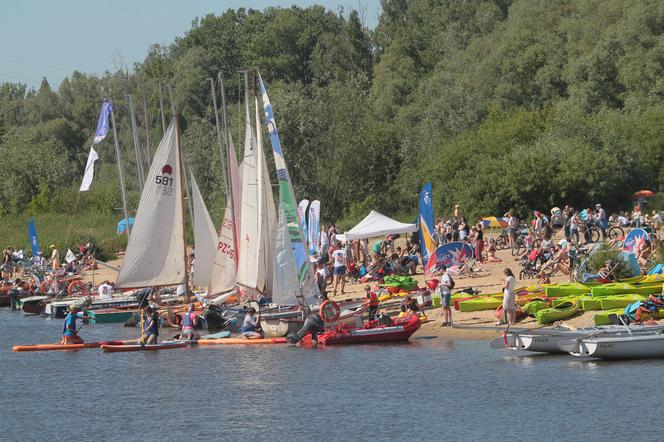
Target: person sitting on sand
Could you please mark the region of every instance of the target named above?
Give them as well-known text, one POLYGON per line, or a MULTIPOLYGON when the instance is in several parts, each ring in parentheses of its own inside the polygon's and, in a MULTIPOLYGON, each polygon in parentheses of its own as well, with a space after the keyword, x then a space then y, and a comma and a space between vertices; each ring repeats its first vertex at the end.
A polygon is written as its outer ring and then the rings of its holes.
POLYGON ((487 261, 491 263, 495 263, 502 262, 502 260, 501 259, 496 257, 496 254, 497 250, 495 241, 494 237, 489 239, 489 244, 487 250, 487 252, 488 256, 487 261))
POLYGON ((410 296, 406 296, 402 302, 400 306, 400 310, 403 316, 418 315, 420 310, 419 303, 410 296))
POLYGON ((76 325, 76 321, 79 317, 86 321, 90 318, 83 312, 81 312, 79 307, 75 305, 71 305, 69 308, 69 312, 66 317, 64 322, 63 335, 61 342, 61 344, 83 344, 84 340, 78 335, 78 331, 76 325))
POLYGON ((538 284, 542 285, 545 284, 550 284, 551 282, 550 278, 544 271, 540 271, 537 275, 538 279, 538 284))
POLYGON ((636 257, 638 262, 641 267, 646 267, 647 263, 652 251, 652 246, 649 240, 644 238, 642 242, 640 243, 636 257))
POLYGON ((256 317, 256 311, 254 308, 250 308, 247 312, 243 321, 243 325, 240 330, 245 337, 250 339, 254 338, 258 338, 262 337, 259 321, 256 317))
POLYGON ((199 338, 195 332, 195 327, 197 326, 198 322, 197 314, 194 311, 194 304, 190 303, 188 306, 188 310, 182 317, 182 330, 180 336, 180 340, 194 340, 199 338))

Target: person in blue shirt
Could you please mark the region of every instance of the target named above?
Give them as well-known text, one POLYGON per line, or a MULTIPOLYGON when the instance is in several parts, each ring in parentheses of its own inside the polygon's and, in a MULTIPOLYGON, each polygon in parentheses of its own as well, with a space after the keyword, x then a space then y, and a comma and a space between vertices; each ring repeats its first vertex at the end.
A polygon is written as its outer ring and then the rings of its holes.
POLYGON ((63 337, 60 344, 80 344, 84 343, 83 339, 78 335, 78 330, 76 326, 76 320, 81 317, 85 322, 89 319, 85 312, 81 312, 79 307, 75 305, 69 306, 69 312, 66 317, 64 323, 63 333, 63 337))

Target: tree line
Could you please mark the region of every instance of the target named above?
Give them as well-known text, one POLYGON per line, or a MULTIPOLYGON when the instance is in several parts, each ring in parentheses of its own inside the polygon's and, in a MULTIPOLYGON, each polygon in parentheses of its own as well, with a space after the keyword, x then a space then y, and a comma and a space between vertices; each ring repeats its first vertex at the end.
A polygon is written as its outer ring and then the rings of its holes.
POLYGON ((141 141, 146 155, 148 138, 154 151, 162 130, 158 104, 158 85, 172 85, 186 159, 197 179, 211 212, 218 217, 224 206, 224 193, 208 78, 224 71, 232 137, 241 153, 243 130, 243 80, 237 71, 257 66, 268 86, 297 198, 320 199, 323 219, 352 225, 372 209, 410 221, 416 214, 419 188, 431 180, 436 213, 450 212, 454 204, 461 204, 469 216, 500 215, 511 208, 522 216, 565 203, 581 208, 600 202, 611 211, 629 207, 631 194, 642 188, 659 189, 664 178, 662 157, 664 138, 664 5, 654 0, 627 2, 616 0, 503 0, 464 2, 451 0, 384 0, 376 29, 367 29, 356 11, 330 11, 321 6, 232 10, 194 20, 190 29, 167 46, 153 45, 142 63, 98 76, 74 72, 55 89, 45 79, 37 90, 20 83, 0 83, 0 148, 5 159, 0 197, 0 211, 7 215, 93 210, 119 216, 120 198, 113 148, 109 139, 99 146, 100 168, 90 193, 77 194, 101 101, 108 97, 116 103, 119 140, 129 188, 130 207, 137 206, 138 188, 127 98, 132 93, 138 108, 141 141))

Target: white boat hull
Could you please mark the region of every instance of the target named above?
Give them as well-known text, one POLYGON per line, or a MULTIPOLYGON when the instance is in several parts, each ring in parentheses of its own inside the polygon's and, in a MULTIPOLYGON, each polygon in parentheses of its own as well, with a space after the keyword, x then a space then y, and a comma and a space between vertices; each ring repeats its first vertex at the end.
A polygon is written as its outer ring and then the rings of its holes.
POLYGON ((575 356, 608 359, 631 359, 654 358, 664 358, 664 335, 658 334, 652 334, 632 335, 624 334, 620 336, 600 337, 585 339, 579 339, 576 350, 569 353, 575 356))

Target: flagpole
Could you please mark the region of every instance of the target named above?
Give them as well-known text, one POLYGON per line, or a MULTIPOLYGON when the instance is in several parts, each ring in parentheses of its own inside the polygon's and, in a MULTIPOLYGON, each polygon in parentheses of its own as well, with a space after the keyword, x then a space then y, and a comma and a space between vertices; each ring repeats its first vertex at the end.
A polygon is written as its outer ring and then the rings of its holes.
POLYGON ((127 237, 129 240, 130 234, 130 228, 128 218, 127 200, 125 184, 118 140, 117 134, 116 125, 114 114, 114 108, 111 112, 111 120, 113 128, 114 144, 115 145, 116 159, 117 164, 120 183, 123 208, 127 237))
POLYGON ((128 94, 128 99, 130 114, 130 119, 132 131, 135 152, 137 172, 140 192, 142 193, 143 188, 144 184, 144 173, 140 150, 140 145, 134 107, 133 98, 132 94, 128 94))
POLYGON ((166 131, 166 121, 164 111, 163 94, 163 90, 161 82, 159 84, 159 101, 161 118, 163 131, 163 135, 165 135, 166 131))

